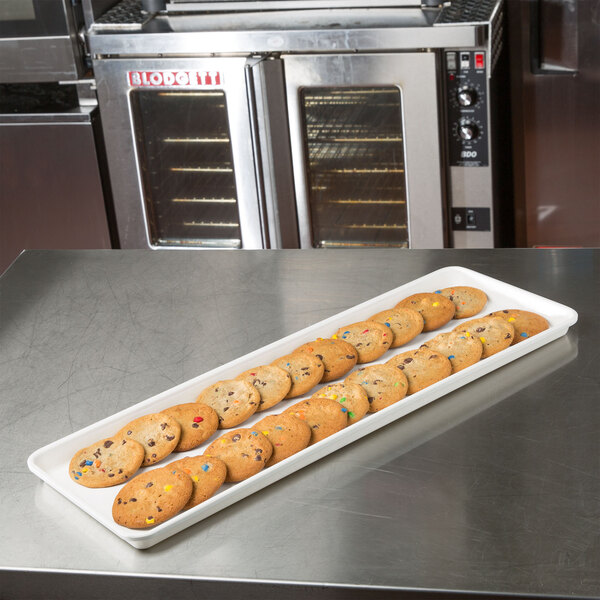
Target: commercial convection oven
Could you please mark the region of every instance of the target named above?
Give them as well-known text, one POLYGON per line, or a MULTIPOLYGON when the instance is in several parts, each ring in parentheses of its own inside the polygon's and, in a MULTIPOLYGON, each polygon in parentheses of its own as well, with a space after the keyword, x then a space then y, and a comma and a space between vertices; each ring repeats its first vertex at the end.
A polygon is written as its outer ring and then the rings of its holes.
POLYGON ((505 103, 501 100, 503 17, 501 1, 455 0, 434 6, 414 0, 383 0, 369 4, 355 0, 291 0, 224 2, 152 2, 153 13, 134 0, 125 0, 93 25, 88 35, 103 122, 121 246, 162 248, 411 247, 491 247, 502 243, 501 216, 510 212, 510 194, 501 188, 507 155, 498 152, 505 103))

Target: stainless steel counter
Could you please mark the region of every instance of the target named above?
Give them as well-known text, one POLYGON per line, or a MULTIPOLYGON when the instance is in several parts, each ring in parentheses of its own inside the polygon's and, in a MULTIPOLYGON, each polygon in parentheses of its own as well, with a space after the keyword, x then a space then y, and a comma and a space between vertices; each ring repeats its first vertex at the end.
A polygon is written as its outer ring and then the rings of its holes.
POLYGON ((0 541, 0 598, 308 598, 441 598, 453 592, 519 596, 600 597, 600 328, 598 314, 600 250, 399 250, 303 251, 28 251, 1 278, 0 366, 1 414, 0 470, 2 530, 0 541), (465 266, 571 306, 580 318, 567 335, 248 498, 146 551, 134 550, 28 472, 25 460, 35 449, 267 343, 448 264, 465 266))

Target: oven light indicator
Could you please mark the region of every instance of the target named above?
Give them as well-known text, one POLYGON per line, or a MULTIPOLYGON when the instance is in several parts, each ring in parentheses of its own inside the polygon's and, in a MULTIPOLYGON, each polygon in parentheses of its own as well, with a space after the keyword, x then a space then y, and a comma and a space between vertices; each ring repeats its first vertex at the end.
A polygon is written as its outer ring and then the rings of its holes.
POLYGON ((218 87, 223 85, 223 73, 216 71, 128 71, 128 82, 131 87, 180 87, 195 88, 218 87))
POLYGON ((483 69, 485 65, 484 58, 484 53, 480 52, 482 53, 475 53, 475 68, 478 69, 483 69))

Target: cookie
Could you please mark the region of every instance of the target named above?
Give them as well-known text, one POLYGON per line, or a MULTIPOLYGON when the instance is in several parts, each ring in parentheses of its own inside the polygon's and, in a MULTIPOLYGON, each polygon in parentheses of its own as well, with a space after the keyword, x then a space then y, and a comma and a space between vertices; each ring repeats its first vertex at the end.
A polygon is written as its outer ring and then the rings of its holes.
POLYGON ((324 368, 324 374, 320 382, 328 382, 337 379, 348 372, 355 366, 358 357, 356 349, 349 343, 341 339, 326 339, 320 338, 312 342, 303 345, 296 349, 295 352, 304 352, 315 356, 323 362, 324 368))
POLYGON ((516 344, 549 328, 549 322, 539 314, 528 311, 517 309, 511 309, 507 310, 503 310, 490 313, 490 316, 500 317, 509 323, 514 327, 514 335, 512 345, 516 344))
POLYGON ((325 398, 312 398, 297 403, 285 410, 283 414, 290 414, 306 422, 311 430, 311 437, 309 445, 314 444, 324 439, 346 427, 348 423, 347 409, 339 404, 337 401, 325 398))
POLYGON ((255 429, 242 428, 226 433, 210 444, 203 455, 210 458, 216 457, 223 461, 227 468, 226 482, 236 482, 244 480, 259 472, 263 469, 273 453, 273 446, 266 436, 255 429))
POLYGON ((140 474, 126 484, 118 493, 113 503, 112 512, 113 519, 117 524, 130 528, 137 529, 146 528, 158 525, 173 517, 183 509, 191 496, 193 489, 192 480, 186 473, 169 465, 140 474))
POLYGON ((181 432, 181 428, 176 419, 163 413, 153 413, 138 418, 132 421, 120 430, 118 435, 139 442, 144 448, 145 453, 142 465, 147 466, 154 464, 163 459, 175 450, 178 444, 181 432))
POLYGON ((487 295, 481 290, 477 288, 466 286, 455 286, 442 289, 435 292, 447 298, 455 304, 455 311, 454 318, 459 319, 472 317, 482 311, 487 302, 487 295))
POLYGON ((104 439, 76 452, 69 464, 69 475, 75 482, 86 487, 93 488, 109 487, 123 483, 135 474, 142 464, 144 457, 144 447, 139 443, 133 440, 126 439, 118 435, 114 437, 104 439))
POLYGON ((357 363, 363 364, 377 359, 383 355, 389 348, 393 338, 391 331, 384 325, 376 321, 366 320, 343 327, 338 330, 334 337, 342 339, 354 346, 358 354, 357 363))
POLYGON ((348 382, 334 383, 321 388, 314 393, 311 398, 327 398, 336 401, 348 409, 348 426, 362 419, 369 411, 369 403, 367 393, 360 385, 348 382))
POLYGON ((227 470, 225 463, 219 459, 202 456, 194 456, 180 459, 170 463, 169 467, 180 470, 187 474, 191 478, 193 488, 191 496, 183 509, 186 510, 199 504, 212 497, 225 481, 227 470))
POLYGON ((413 394, 449 376, 452 370, 450 360, 441 354, 425 347, 416 350, 412 350, 396 355, 385 364, 395 367, 404 373, 408 382, 408 390, 407 394, 413 394))
POLYGON ((487 316, 467 321, 455 327, 453 331, 460 331, 478 338, 483 343, 483 348, 482 359, 486 358, 493 355, 510 346, 514 338, 514 328, 512 324, 499 317, 487 316))
POLYGON ((214 434, 218 427, 219 422, 217 413, 208 405, 196 402, 174 405, 160 412, 170 416, 178 422, 181 428, 181 434, 177 445, 174 450, 177 452, 192 450, 200 445, 214 434))
POLYGON ((472 336, 465 336, 463 332, 455 332, 443 333, 439 334, 434 338, 425 342, 421 347, 426 347, 447 357, 450 361, 453 373, 457 372, 477 362, 481 359, 483 351, 483 346, 480 340, 472 336))
POLYGON ((197 398, 196 402, 204 403, 214 409, 218 416, 220 429, 226 429, 234 427, 240 424, 255 413, 260 403, 260 394, 254 386, 246 381, 230 379, 219 381, 203 390, 197 398))
POLYGON ((425 332, 437 329, 449 322, 454 317, 455 311, 455 306, 453 302, 441 294, 429 293, 416 293, 400 301, 395 308, 410 308, 418 311, 424 319, 424 324, 423 331, 425 332))
POLYGON ((246 371, 235 378, 246 381, 254 386, 259 391, 260 399, 257 411, 261 411, 266 410, 274 406, 285 398, 290 389, 292 384, 290 374, 285 370, 279 367, 272 365, 264 365, 246 371))
POLYGON ((289 414, 282 413, 282 414, 267 416, 255 424, 255 428, 268 438, 273 447, 273 452, 270 459, 266 463, 267 468, 300 451, 308 446, 311 438, 311 430, 307 423, 289 414))
POLYGON ((393 334, 393 340, 389 347, 393 348, 397 348, 407 343, 422 332, 424 325, 424 319, 418 311, 408 308, 396 308, 382 311, 373 315, 370 319, 381 323, 390 328, 393 334))
POLYGON ((346 378, 346 382, 360 385, 367 394, 369 405, 369 412, 374 413, 401 400, 406 396, 408 389, 408 385, 406 377, 403 372, 388 365, 384 364, 379 364, 364 367, 353 372, 346 378))
POLYGON ((272 364, 286 370, 290 375, 292 383, 291 387, 286 396, 287 399, 300 396, 306 393, 310 390, 322 379, 324 372, 324 363, 314 355, 299 352, 286 355, 275 360, 272 364))

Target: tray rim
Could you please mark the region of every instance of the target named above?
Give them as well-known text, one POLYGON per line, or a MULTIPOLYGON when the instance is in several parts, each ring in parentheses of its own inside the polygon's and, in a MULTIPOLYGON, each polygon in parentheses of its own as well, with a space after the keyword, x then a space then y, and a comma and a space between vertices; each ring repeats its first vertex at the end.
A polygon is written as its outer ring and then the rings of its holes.
MULTIPOLYGON (((550 299, 463 266, 456 265, 442 267, 364 301, 198 375, 69 434, 34 451, 27 459, 27 466, 32 473, 124 541, 138 549, 146 549, 277 481, 392 422, 397 420, 474 380, 564 335, 579 318, 574 309, 550 299), (563 320, 559 325, 552 325, 546 330, 444 379, 368 417, 339 432, 244 481, 228 485, 225 498, 221 492, 192 509, 181 513, 153 529, 133 530, 109 522, 92 507, 84 507, 56 482, 38 462, 44 455, 119 419, 126 419, 143 414, 145 409, 173 395, 184 391, 205 379, 217 378, 242 360, 249 361, 296 340, 298 336, 310 334, 329 325, 331 321, 359 312, 375 302, 383 302, 392 297, 396 299, 403 288, 416 286, 447 273, 477 278, 483 290, 487 281, 492 286, 501 286, 504 292, 512 292, 520 296, 519 304, 523 304, 523 296, 528 301, 543 301, 561 312, 563 320)), ((306 396, 289 400, 296 403, 306 396)), ((157 467, 166 466, 169 462, 161 462, 157 467)), ((410 342, 400 349, 410 349, 410 342)), ((488 314, 485 307, 480 316, 488 314)), ((242 423, 238 427, 253 426, 242 423)), ((113 486, 116 491, 121 486, 113 486)), ((313 388, 307 395, 313 394, 313 388)))

